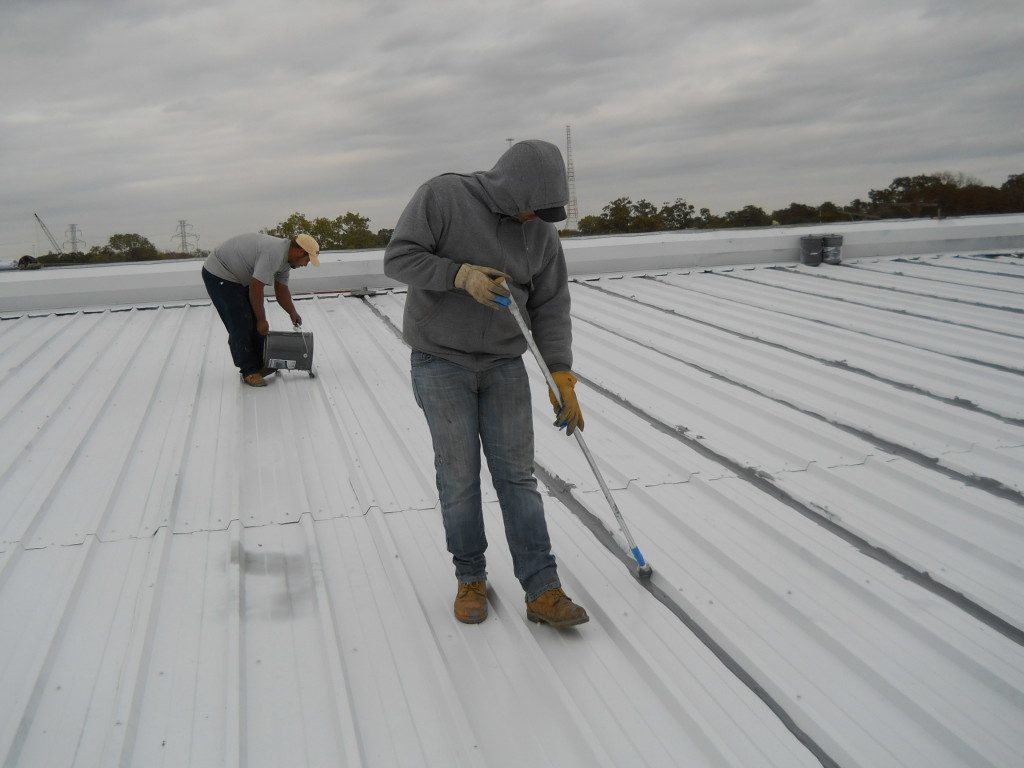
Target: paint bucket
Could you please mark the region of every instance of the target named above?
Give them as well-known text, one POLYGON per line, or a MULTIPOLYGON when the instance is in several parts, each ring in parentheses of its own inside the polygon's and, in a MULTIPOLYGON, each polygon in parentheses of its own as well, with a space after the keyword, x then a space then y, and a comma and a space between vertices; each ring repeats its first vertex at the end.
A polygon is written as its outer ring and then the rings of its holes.
POLYGON ((807 235, 800 238, 801 255, 800 260, 802 264, 810 266, 818 266, 822 260, 822 249, 823 241, 821 235, 807 235))
POLYGON ((821 236, 822 248, 821 259, 824 263, 832 265, 837 265, 841 263, 841 250, 843 242, 843 235, 831 234, 821 236))

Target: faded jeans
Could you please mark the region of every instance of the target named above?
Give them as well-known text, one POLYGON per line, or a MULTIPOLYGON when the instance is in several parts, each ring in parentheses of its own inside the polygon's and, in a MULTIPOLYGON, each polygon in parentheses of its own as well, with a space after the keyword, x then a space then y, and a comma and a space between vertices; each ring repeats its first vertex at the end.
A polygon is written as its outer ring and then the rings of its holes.
POLYGON ((508 360, 482 372, 472 371, 444 359, 414 350, 411 355, 411 378, 416 401, 425 414, 433 442, 437 483, 448 549, 452 556, 458 582, 466 583, 486 579, 485 551, 487 547, 480 490, 481 444, 499 501, 515 574, 530 601, 549 589, 560 586, 534 470, 534 442, 528 377, 522 359, 508 360))
POLYGON ((264 339, 257 331, 257 321, 249 299, 249 287, 219 278, 203 268, 202 275, 207 291, 228 332, 229 347, 234 363, 239 369, 242 376, 261 371, 263 367, 264 339))

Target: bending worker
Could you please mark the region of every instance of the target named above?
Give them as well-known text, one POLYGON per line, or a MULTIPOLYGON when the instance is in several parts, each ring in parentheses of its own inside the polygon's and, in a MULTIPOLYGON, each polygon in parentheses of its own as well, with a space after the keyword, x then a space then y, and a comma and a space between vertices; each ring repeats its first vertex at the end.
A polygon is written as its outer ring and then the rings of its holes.
POLYGON ((216 248, 205 260, 202 275, 208 294, 227 330, 229 346, 234 363, 239 368, 243 382, 254 387, 265 386, 264 377, 275 371, 263 366, 264 338, 269 331, 264 302, 264 288, 273 282, 276 301, 298 327, 303 321, 294 306, 288 285, 289 270, 313 264, 319 266, 319 244, 309 234, 299 234, 292 240, 254 233, 233 237, 216 248))
POLYGON ((529 384, 522 356, 528 347, 512 315, 493 300, 509 294, 505 281, 528 316, 533 336, 555 379, 565 405, 555 420, 570 434, 584 423, 573 387, 570 306, 566 264, 554 222, 564 220, 569 188, 560 149, 547 142, 532 140, 514 144, 488 172, 438 175, 421 186, 404 209, 384 256, 384 274, 409 286, 404 312, 403 337, 411 347, 411 375, 415 398, 425 415, 433 442, 437 482, 448 549, 452 554, 458 586, 453 613, 461 623, 479 623, 487 617, 486 546, 480 487, 480 449, 481 443, 499 499, 515 574, 524 589, 528 619, 562 629, 588 621, 588 615, 562 591, 534 472, 534 445, 529 384))

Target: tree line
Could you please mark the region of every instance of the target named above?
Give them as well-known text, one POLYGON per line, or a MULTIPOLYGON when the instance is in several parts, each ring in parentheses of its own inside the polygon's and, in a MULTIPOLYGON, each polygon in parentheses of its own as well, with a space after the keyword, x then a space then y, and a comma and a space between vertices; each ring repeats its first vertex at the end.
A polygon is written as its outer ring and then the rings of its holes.
POLYGON ((290 239, 299 234, 305 233, 314 237, 322 250, 334 250, 384 248, 390 240, 393 229, 381 229, 374 233, 369 227, 370 219, 354 212, 349 211, 332 219, 325 217, 318 217, 311 219, 301 212, 295 212, 274 227, 261 230, 265 234, 290 239))
POLYGON ((46 265, 59 264, 97 264, 150 261, 165 259, 187 259, 207 256, 210 252, 198 249, 188 253, 169 251, 160 251, 148 238, 136 233, 113 234, 105 245, 93 247, 87 251, 60 253, 50 252, 38 258, 38 262, 46 265))
POLYGON ((957 216, 1024 212, 1024 173, 1013 174, 999 187, 986 186, 979 180, 961 173, 942 172, 908 177, 897 177, 886 188, 869 190, 867 201, 858 198, 843 206, 830 202, 813 205, 795 202, 786 207, 769 212, 753 204, 717 216, 707 208, 698 209, 683 198, 657 206, 645 199, 634 202, 630 197, 621 197, 606 204, 601 214, 585 216, 579 222, 579 230, 563 231, 563 235, 595 235, 648 232, 684 229, 707 229, 826 223, 879 219, 957 216))
MULTIPOLYGON (((265 234, 290 239, 301 233, 307 233, 316 238, 322 250, 335 250, 381 248, 388 244, 393 230, 383 229, 373 232, 369 226, 371 219, 350 211, 334 218, 320 217, 310 218, 300 212, 293 213, 283 221, 272 227, 259 230, 265 234)), ((205 258, 210 252, 198 249, 189 253, 159 250, 148 238, 136 233, 113 234, 106 245, 93 247, 89 251, 59 254, 51 252, 36 260, 44 264, 92 264, 147 261, 170 259, 205 258)), ((29 260, 33 257, 22 257, 29 260)))
MULTIPOLYGON (((562 236, 633 233, 688 229, 707 229, 826 223, 879 219, 958 216, 1024 212, 1024 173, 1011 174, 1000 187, 987 186, 977 179, 962 173, 942 172, 915 176, 896 177, 886 188, 869 190, 867 200, 856 199, 844 205, 827 202, 816 205, 795 202, 769 213, 754 204, 716 216, 707 208, 698 208, 682 198, 657 206, 645 199, 634 201, 629 197, 620 197, 604 206, 601 214, 584 216, 579 222, 578 230, 561 230, 562 236)), ((275 226, 259 231, 274 236, 290 239, 301 233, 311 234, 324 250, 369 249, 387 246, 393 229, 370 230, 370 218, 350 211, 333 218, 313 217, 297 211, 275 226)), ((44 264, 69 264, 131 262, 165 259, 204 258, 210 252, 201 250, 185 253, 159 250, 150 240, 136 233, 113 234, 106 245, 94 247, 87 252, 64 254, 49 253, 37 259, 44 264)))

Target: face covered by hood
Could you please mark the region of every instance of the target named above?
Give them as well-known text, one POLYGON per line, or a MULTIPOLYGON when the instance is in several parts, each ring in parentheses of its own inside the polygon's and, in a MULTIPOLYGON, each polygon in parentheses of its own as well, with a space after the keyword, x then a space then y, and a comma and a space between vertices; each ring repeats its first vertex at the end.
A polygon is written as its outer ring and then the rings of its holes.
POLYGON ((522 212, 567 206, 568 200, 568 185, 565 165, 560 150, 553 144, 540 140, 527 140, 515 144, 502 155, 491 170, 474 174, 491 200, 490 207, 494 212, 513 217, 522 212))

